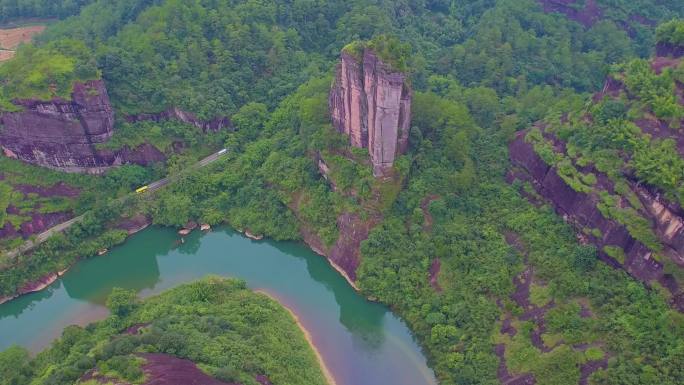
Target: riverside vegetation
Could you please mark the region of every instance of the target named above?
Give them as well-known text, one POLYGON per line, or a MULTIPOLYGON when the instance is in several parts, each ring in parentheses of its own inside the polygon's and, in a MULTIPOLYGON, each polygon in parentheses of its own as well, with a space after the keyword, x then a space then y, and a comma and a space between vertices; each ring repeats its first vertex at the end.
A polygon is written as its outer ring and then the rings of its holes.
MULTIPOLYGON (((559 13, 545 13, 536 1, 475 1, 457 5, 447 1, 198 1, 155 1, 128 0, 117 2, 96 1, 80 9, 65 7, 76 16, 51 25, 31 50, 71 42, 88 47, 119 115, 158 112, 175 105, 206 119, 229 114, 235 130, 221 139, 231 151, 224 159, 178 180, 153 197, 136 197, 122 210, 147 214, 158 224, 179 226, 191 219, 213 224, 222 222, 279 240, 300 239, 302 228, 312 232, 328 246, 338 238, 337 215, 351 211, 365 218, 382 218, 362 247, 357 283, 363 293, 391 306, 410 326, 425 350, 441 384, 494 384, 506 380, 498 370, 502 357, 511 378, 532 374, 538 384, 577 384, 584 378, 594 384, 680 384, 684 374, 684 316, 669 306, 665 295, 598 261, 595 247, 579 244, 572 229, 546 205, 535 206, 504 179, 509 166, 506 147, 515 132, 542 120, 584 106, 617 62, 633 73, 632 92, 665 99, 668 89, 639 71, 657 41, 677 44, 681 22, 675 21, 657 31, 653 24, 684 15, 684 5, 677 1, 596 1, 606 12, 587 27, 559 13), (334 58, 348 43, 381 35, 403 42, 401 62, 410 72, 415 91, 409 153, 395 162, 396 180, 373 179, 366 153, 349 149, 345 138, 333 131, 326 112, 334 58), (331 167, 330 178, 336 189, 320 176, 314 160, 319 153, 331 167), (630 15, 640 15, 650 22, 638 23, 630 15)), ((3 271, 2 294, 9 295, 25 282, 66 266, 95 249, 124 240, 115 226, 121 210, 102 201, 87 222, 52 240, 3 271)), ((113 141, 147 141, 166 148, 163 128, 151 123, 129 125, 120 121, 113 141)), ((650 175, 646 166, 644 177, 677 198, 681 176, 650 175)), ((130 167, 114 173, 131 184, 147 180, 154 171, 130 167)), ((680 116, 681 106, 658 103, 665 117, 680 116)), ((653 151, 645 164, 660 162, 667 151, 653 151)))
POLYGON ((176 375, 189 381, 207 381, 202 377, 204 371, 226 384, 233 383, 257 385, 265 379, 274 383, 321 385, 327 384, 313 351, 289 312, 268 296, 248 291, 243 281, 211 277, 167 291, 159 296, 140 301, 136 299, 135 293, 115 288, 107 301, 111 314, 107 319, 84 327, 69 326, 60 338, 48 349, 31 359, 22 348, 12 348, 0 353, 0 372, 3 384, 41 383, 50 384, 73 383, 122 383, 139 384, 161 378, 170 370, 176 375), (201 371, 193 365, 159 370, 147 364, 159 361, 180 365, 182 361, 174 361, 171 357, 186 358, 199 366, 201 371))

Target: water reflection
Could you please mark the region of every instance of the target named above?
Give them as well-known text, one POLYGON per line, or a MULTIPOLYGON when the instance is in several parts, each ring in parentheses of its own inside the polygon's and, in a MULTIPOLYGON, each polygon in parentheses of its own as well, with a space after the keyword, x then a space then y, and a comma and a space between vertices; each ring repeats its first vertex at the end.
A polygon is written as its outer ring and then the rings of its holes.
POLYGON ((22 315, 25 311, 29 311, 34 308, 37 304, 46 299, 51 297, 52 293, 55 289, 54 285, 46 289, 36 293, 34 293, 20 297, 11 301, 5 306, 0 306, 0 319, 7 317, 12 317, 17 318, 22 315), (14 306, 9 306, 10 303, 14 306))
POLYGON ((134 252, 110 254, 98 257, 98 263, 79 264, 63 278, 63 285, 70 298, 86 301, 97 304, 104 304, 108 295, 114 287, 121 287, 139 292, 145 289, 153 289, 160 280, 160 272, 157 257, 168 254, 174 244, 166 242, 159 244, 147 243, 143 237, 134 237, 129 241, 134 244, 130 249, 134 252))
POLYGON ((290 243, 275 243, 274 247, 283 253, 305 261, 310 276, 317 282, 323 285, 334 295, 335 301, 339 306, 339 320, 355 338, 355 342, 364 345, 357 347, 362 350, 378 350, 384 342, 385 336, 383 328, 383 321, 388 311, 385 307, 378 304, 371 303, 357 293, 345 282, 339 279, 338 273, 330 267, 324 257, 317 256, 313 258, 305 256, 302 252, 302 245, 290 243), (358 314, 361 306, 364 310, 363 314, 358 314))

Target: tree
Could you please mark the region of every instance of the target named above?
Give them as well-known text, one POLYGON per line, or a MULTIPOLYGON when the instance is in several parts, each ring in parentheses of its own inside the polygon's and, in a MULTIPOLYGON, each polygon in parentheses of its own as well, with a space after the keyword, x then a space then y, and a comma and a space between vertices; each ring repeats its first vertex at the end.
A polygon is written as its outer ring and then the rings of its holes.
POLYGON ((120 317, 124 317, 130 314, 138 305, 138 299, 135 291, 114 287, 106 302, 106 305, 112 314, 120 317))
POLYGON ((30 359, 29 352, 24 348, 17 346, 13 346, 5 350, 0 352, 0 384, 5 385, 16 385, 25 383, 26 380, 30 374, 30 371, 28 365, 30 359))

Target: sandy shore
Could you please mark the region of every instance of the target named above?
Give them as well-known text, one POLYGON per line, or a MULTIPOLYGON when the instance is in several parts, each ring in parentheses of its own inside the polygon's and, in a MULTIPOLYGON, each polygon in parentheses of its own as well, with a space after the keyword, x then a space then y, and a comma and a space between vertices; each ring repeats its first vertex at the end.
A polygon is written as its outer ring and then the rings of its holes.
POLYGON ((285 305, 274 296, 271 294, 263 290, 255 290, 255 292, 262 294, 279 303, 282 307, 288 311, 305 336, 305 338, 311 347, 318 360, 320 368, 323 373, 327 383, 330 385, 337 385, 337 384, 329 369, 325 363, 320 353, 314 343, 309 331, 305 328, 296 314, 292 309, 285 305))

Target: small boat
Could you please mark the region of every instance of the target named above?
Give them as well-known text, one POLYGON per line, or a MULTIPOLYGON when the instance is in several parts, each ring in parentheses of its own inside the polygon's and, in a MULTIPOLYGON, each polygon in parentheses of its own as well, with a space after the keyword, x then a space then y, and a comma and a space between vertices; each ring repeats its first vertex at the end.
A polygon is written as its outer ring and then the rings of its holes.
POLYGON ((98 250, 97 255, 100 256, 101 256, 107 253, 108 251, 107 247, 102 249, 98 250))
POLYGON ((202 231, 206 231, 211 230, 211 226, 208 224, 201 224, 200 229, 202 231))

